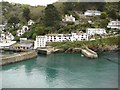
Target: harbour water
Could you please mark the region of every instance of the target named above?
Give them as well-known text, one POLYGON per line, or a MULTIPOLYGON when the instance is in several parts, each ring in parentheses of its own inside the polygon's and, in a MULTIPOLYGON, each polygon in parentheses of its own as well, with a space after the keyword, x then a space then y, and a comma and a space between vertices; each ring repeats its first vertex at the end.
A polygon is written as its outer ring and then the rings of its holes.
POLYGON ((46 56, 39 55, 37 58, 32 59, 24 61, 17 63, 7 65, 2 67, 2 68, 0 71, 0 72, 2 75, 2 88, 117 88, 118 86, 118 63, 116 63, 117 59, 118 59, 117 52, 104 52, 106 53, 101 53, 99 54, 99 58, 95 59, 89 59, 85 57, 80 54, 75 54, 61 53, 53 54, 46 56), (107 59, 111 59, 112 61, 107 60, 107 59))

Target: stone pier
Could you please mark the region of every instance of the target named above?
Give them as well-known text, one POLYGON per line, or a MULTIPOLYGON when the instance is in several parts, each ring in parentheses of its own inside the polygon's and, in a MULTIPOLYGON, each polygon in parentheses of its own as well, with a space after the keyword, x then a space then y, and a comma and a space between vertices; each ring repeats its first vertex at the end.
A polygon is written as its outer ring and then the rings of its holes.
POLYGON ((81 53, 87 57, 90 58, 98 58, 98 57, 97 53, 88 48, 84 48, 86 49, 81 49, 81 53))
POLYGON ((37 52, 33 50, 31 51, 18 53, 16 54, 7 55, 5 56, 1 56, 0 58, 1 62, 0 60, 0 65, 4 65, 12 63, 18 62, 29 59, 33 58, 37 56, 37 52))

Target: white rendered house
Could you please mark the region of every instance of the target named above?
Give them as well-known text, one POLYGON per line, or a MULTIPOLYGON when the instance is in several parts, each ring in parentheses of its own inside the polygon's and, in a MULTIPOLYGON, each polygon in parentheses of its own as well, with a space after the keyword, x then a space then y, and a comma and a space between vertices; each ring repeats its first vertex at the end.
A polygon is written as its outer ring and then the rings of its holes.
POLYGON ((120 29, 120 21, 116 20, 117 21, 110 21, 107 26, 109 28, 116 29, 120 29))
POLYGON ((71 14, 70 16, 66 15, 65 15, 64 19, 61 20, 64 22, 75 22, 75 16, 74 18, 71 14))
POLYGON ((0 31, 1 31, 5 29, 5 25, 0 24, 0 31))
POLYGON ((17 36, 21 36, 22 35, 29 30, 28 26, 23 26, 22 29, 18 30, 17 31, 17 36))
POLYGON ((8 47, 6 48, 8 48, 12 45, 16 43, 16 41, 11 41, 15 38, 14 37, 11 33, 7 32, 3 32, 5 33, 1 33, 0 36, 0 48, 8 47))
POLYGON ((47 37, 47 42, 60 42, 71 41, 71 34, 48 34, 47 37))
POLYGON ((6 39, 13 40, 14 38, 14 36, 10 33, 8 32, 6 36, 6 39))
POLYGON ((84 15, 87 16, 97 16, 101 15, 101 12, 96 10, 86 10, 88 11, 84 12, 84 15))
POLYGON ((106 34, 106 30, 103 28, 87 28, 86 31, 87 34, 91 36, 92 35, 93 35, 97 34, 102 35, 106 34))
POLYGON ((11 33, 7 32, 8 33, 1 33, 0 36, 0 42, 2 42, 4 40, 10 40, 10 41, 14 39, 14 37, 11 33))
POLYGON ((72 36, 71 41, 77 41, 88 40, 88 34, 86 33, 72 33, 72 36))
POLYGON ((46 47, 46 43, 49 42, 47 43, 54 42, 61 42, 72 41, 70 42, 74 41, 77 41, 88 40, 88 34, 86 33, 74 33, 70 34, 48 34, 44 36, 37 36, 35 41, 34 42, 34 49, 35 49, 39 47, 46 47))
POLYGON ((5 39, 1 42, 0 40, 0 48, 8 47, 6 48, 8 48, 12 45, 16 43, 16 41, 13 41, 5 39))
POLYGON ((47 37, 45 36, 37 36, 36 39, 36 41, 34 41, 34 49, 36 49, 40 47, 46 47, 47 37))
POLYGON ((33 20, 29 20, 28 23, 29 27, 30 26, 35 23, 33 20))

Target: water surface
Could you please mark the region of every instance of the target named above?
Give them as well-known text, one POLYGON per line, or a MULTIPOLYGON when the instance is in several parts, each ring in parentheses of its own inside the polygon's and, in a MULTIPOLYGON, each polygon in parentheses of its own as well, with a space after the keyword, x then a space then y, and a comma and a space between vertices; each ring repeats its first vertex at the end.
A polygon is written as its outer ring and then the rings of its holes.
POLYGON ((1 71, 2 75, 2 87, 5 88, 117 88, 118 86, 118 64, 107 60, 106 58, 108 58, 114 60, 112 61, 117 60, 117 52, 107 52, 109 53, 104 53, 100 54, 98 59, 89 59, 85 57, 82 57, 81 54, 65 54, 67 53, 52 54, 47 56, 43 56, 39 55, 37 58, 28 60, 21 62, 8 65, 4 66, 3 67, 1 71))

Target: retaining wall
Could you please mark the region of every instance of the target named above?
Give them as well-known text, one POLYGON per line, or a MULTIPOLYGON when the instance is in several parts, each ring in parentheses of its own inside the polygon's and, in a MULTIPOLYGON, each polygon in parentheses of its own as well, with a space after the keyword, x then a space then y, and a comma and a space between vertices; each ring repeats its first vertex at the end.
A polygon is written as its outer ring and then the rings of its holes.
POLYGON ((0 64, 0 65, 4 65, 17 62, 29 59, 33 58, 37 56, 37 52, 35 51, 27 51, 29 52, 24 52, 17 54, 13 54, 5 56, 0 57, 0 61, 1 59, 0 64))

